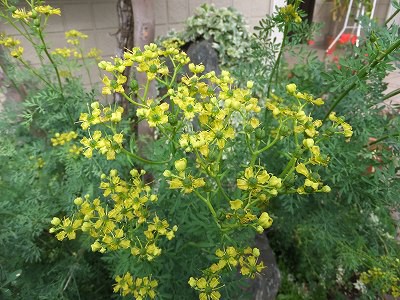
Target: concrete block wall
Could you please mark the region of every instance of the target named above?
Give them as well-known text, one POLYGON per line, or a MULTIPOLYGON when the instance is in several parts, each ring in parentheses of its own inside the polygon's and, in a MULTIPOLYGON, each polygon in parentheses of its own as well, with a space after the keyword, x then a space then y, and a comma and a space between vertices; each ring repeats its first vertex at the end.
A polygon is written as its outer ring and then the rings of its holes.
POLYGON ((190 16, 194 14, 197 8, 204 3, 213 4, 217 7, 228 7, 232 6, 245 16, 249 26, 249 30, 258 24, 259 20, 270 12, 271 0, 254 0, 250 1, 240 0, 155 0, 155 13, 156 35, 157 36, 163 35, 172 29, 179 31, 183 29, 185 20, 190 16))
MULTIPOLYGON (((82 31, 90 37, 83 43, 86 50, 93 47, 100 48, 103 52, 103 57, 108 58, 116 54, 116 40, 114 35, 117 31, 118 23, 116 8, 117 0, 59 0, 50 4, 60 8, 62 12, 62 16, 54 16, 50 18, 47 37, 52 48, 67 46, 64 36, 64 32, 71 29, 76 29, 82 31)), ((251 1, 239 0, 154 0, 156 36, 163 35, 172 29, 179 30, 183 30, 185 20, 195 12, 196 8, 205 3, 213 4, 217 7, 225 7, 232 6, 244 15, 248 23, 249 29, 257 25, 260 19, 271 12, 279 0, 253 0, 251 1)), ((330 15, 332 7, 332 2, 324 0, 316 0, 314 12, 314 21, 326 23, 318 41, 322 42, 326 34, 331 26, 330 21, 330 15)), ((385 19, 389 5, 390 0, 378 0, 378 3, 375 15, 381 22, 385 19)), ((25 57, 34 63, 38 62, 33 48, 26 46, 25 53, 25 57)), ((18 33, 8 25, 0 23, 0 30, 13 34, 18 38, 18 33)), ((28 43, 24 42, 24 46, 28 43)))
MULTIPOLYGON (((118 23, 116 7, 117 0, 61 0, 48 3, 53 6, 61 9, 61 16, 51 16, 48 23, 46 40, 49 41, 51 49, 68 46, 64 36, 64 32, 73 29, 79 30, 90 37, 83 42, 83 48, 88 50, 94 47, 102 50, 103 57, 115 56, 116 46, 116 40, 113 34, 117 33, 118 23)), ((38 59, 33 48, 25 41, 21 38, 22 43, 25 48, 24 57, 33 63, 38 63, 38 59)), ((15 35, 16 38, 20 38, 17 32, 7 24, 0 23, 0 31, 15 35)))

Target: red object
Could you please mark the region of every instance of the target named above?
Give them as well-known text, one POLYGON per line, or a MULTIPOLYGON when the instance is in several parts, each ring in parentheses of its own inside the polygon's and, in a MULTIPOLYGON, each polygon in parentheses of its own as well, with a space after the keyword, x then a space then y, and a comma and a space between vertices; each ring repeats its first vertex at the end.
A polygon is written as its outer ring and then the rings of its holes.
POLYGON ((357 36, 353 34, 349 34, 349 33, 347 34, 342 34, 339 40, 337 41, 341 44, 344 44, 350 42, 354 45, 355 44, 357 40, 357 36))
POLYGON ((313 40, 309 40, 307 41, 308 45, 310 45, 311 46, 315 44, 315 41, 313 40))

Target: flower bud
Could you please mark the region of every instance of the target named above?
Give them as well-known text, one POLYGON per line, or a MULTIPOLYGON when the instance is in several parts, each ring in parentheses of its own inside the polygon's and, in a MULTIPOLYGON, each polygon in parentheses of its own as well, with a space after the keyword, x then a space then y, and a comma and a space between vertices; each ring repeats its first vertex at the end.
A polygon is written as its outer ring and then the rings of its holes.
POLYGON ((327 185, 326 185, 322 187, 321 192, 323 192, 327 193, 331 192, 331 188, 327 185))
POLYGON ((286 91, 291 94, 294 94, 296 92, 297 86, 293 83, 289 84, 286 86, 286 91))
POLYGON ((261 226, 265 229, 269 228, 272 224, 273 222, 272 218, 267 214, 269 213, 263 212, 259 218, 258 223, 261 226))
POLYGON ((252 252, 253 256, 258 257, 260 256, 260 250, 258 248, 254 248, 252 252))
POLYGON ((253 81, 247 81, 247 88, 250 89, 253 87, 254 83, 253 81))
POLYGON ((55 217, 54 216, 51 222, 52 225, 56 226, 60 224, 61 222, 61 220, 59 218, 55 217))
POLYGON ((163 172, 163 176, 166 177, 171 177, 172 173, 170 170, 166 170, 163 172))
POLYGON ((306 139, 303 140, 303 144, 306 148, 310 148, 314 146, 314 140, 310 138, 306 139))
POLYGON ((83 201, 84 200, 80 197, 79 197, 74 200, 74 204, 78 206, 82 205, 83 201))
POLYGON ((131 80, 129 84, 130 89, 133 91, 137 91, 139 87, 138 82, 135 80, 131 80))
POLYGON ((187 161, 186 158, 182 158, 182 159, 175 161, 174 165, 177 170, 177 171, 182 172, 186 169, 187 165, 187 161))
POLYGON ((259 226, 256 227, 256 229, 257 233, 262 234, 264 232, 264 228, 263 227, 259 225, 259 226))

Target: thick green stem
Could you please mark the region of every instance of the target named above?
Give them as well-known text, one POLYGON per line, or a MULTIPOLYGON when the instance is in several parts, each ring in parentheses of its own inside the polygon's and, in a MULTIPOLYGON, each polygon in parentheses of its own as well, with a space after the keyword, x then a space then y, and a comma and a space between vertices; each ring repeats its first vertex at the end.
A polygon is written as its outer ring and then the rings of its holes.
POLYGON ((396 9, 396 11, 386 20, 384 24, 386 26, 400 11, 400 9, 396 9))
POLYGON ((390 98, 399 94, 400 94, 400 88, 398 89, 397 89, 387 94, 383 97, 383 100, 386 100, 390 98))
POLYGON ((325 116, 323 120, 324 122, 329 116, 329 115, 342 100, 347 96, 349 92, 355 88, 357 86, 358 80, 363 79, 365 78, 374 67, 390 54, 398 48, 400 47, 400 39, 399 39, 388 47, 388 49, 376 58, 375 58, 373 62, 361 69, 357 75, 357 80, 356 80, 345 90, 340 94, 328 111, 325 116))

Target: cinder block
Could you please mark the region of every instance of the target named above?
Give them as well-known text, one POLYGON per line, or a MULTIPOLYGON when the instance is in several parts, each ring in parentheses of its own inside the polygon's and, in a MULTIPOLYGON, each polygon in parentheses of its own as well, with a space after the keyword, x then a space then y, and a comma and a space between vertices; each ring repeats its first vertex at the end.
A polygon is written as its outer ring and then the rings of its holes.
POLYGON ((61 5, 54 4, 51 6, 62 9, 61 10, 61 16, 55 15, 53 15, 49 17, 47 26, 46 31, 49 32, 64 32, 65 28, 64 30, 63 18, 62 16, 64 12, 64 7, 61 5))
MULTIPOLYGON (((212 3, 217 7, 221 8, 222 7, 229 7, 233 6, 233 1, 231 0, 211 0, 211 4, 212 3)), ((245 2, 247 3, 247 6, 249 2, 247 1, 242 1, 245 2)))
POLYGON ((198 7, 199 7, 203 4, 208 3, 206 4, 210 4, 210 0, 190 0, 189 5, 189 11, 190 15, 193 15, 198 7))
POLYGON ((166 24, 168 23, 167 4, 167 0, 157 0, 155 4, 155 24, 166 24))
POLYGON ((74 29, 78 30, 91 29, 94 27, 90 5, 82 3, 84 4, 69 4, 64 6, 64 13, 62 13, 63 19, 65 25, 65 29, 68 30, 74 29))
POLYGON ((104 3, 94 4, 91 6, 93 10, 94 19, 95 27, 99 29, 112 28, 117 28, 118 26, 118 21, 116 4, 111 2, 112 3, 104 3))
POLYGON ((177 23, 173 24, 169 24, 168 26, 169 30, 174 30, 178 32, 183 31, 185 27, 185 24, 183 23, 177 23))
POLYGON ((267 14, 269 6, 269 1, 267 0, 255 0, 248 2, 249 1, 237 0, 233 0, 233 5, 236 9, 247 17, 261 17, 267 14))
POLYGON ((374 15, 374 19, 378 21, 379 24, 383 24, 386 18, 389 7, 389 5, 387 4, 378 4, 377 3, 376 8, 374 15))
POLYGON ((189 16, 189 4, 188 0, 170 0, 167 2, 168 10, 168 23, 181 23, 185 21, 189 16))
POLYGON ((166 24, 162 25, 156 25, 155 28, 155 36, 156 38, 162 36, 166 35, 168 31, 168 25, 164 25, 166 24))
POLYGON ((109 30, 97 30, 95 33, 95 37, 97 48, 98 48, 103 51, 102 56, 107 57, 115 56, 117 46, 116 37, 111 34, 115 33, 109 30))

